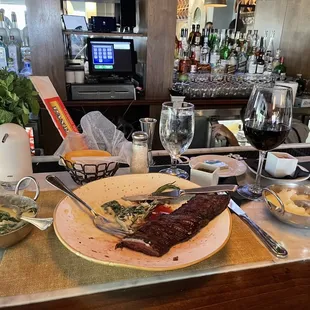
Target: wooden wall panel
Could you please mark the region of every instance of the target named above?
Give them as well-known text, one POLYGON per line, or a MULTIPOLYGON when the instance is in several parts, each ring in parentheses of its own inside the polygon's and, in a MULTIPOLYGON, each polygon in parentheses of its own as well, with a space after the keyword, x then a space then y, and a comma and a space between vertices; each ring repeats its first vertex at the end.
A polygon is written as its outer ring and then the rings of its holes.
POLYGON ((255 17, 255 29, 258 29, 261 36, 264 30, 276 30, 277 40, 275 46, 279 45, 285 58, 285 63, 287 67, 287 74, 290 76, 294 76, 298 73, 302 73, 306 78, 310 78, 310 28, 309 24, 310 16, 310 11, 309 0, 258 0, 255 17))
POLYGON ((260 35, 262 36, 266 30, 271 31, 276 30, 276 35, 275 39, 274 44, 275 49, 279 48, 281 40, 284 21, 286 13, 288 0, 258 0, 257 3, 255 13, 255 18, 254 29, 258 30, 260 35))
POLYGON ((176 25, 177 0, 147 0, 148 24, 147 60, 146 69, 147 74, 146 87, 146 94, 147 98, 168 98, 168 88, 171 86, 172 80, 174 57, 174 48, 176 25))
POLYGON ((64 48, 62 32, 60 0, 26 0, 27 14, 29 33, 29 37, 31 49, 33 75, 48 75, 60 96, 64 100, 66 100, 64 61, 64 48))
POLYGON ((305 77, 310 78, 310 23, 309 25, 310 17, 310 0, 295 0, 293 1, 288 1, 287 9, 283 27, 281 42, 281 47, 282 51, 288 71, 288 75, 294 76, 298 73, 302 73, 305 77))

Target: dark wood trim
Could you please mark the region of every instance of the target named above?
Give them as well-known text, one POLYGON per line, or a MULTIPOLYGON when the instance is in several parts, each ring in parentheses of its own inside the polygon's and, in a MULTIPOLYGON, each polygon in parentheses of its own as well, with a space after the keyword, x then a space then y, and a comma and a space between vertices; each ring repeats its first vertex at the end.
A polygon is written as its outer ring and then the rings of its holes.
POLYGON ((31 305, 9 308, 11 309, 30 310, 43 309, 50 310, 55 309, 59 310, 70 309, 103 309, 107 310, 118 309, 134 309, 171 310, 206 309, 210 310, 229 309, 309 309, 310 299, 310 261, 278 265, 269 267, 221 274, 192 279, 116 291, 72 298, 31 305))
POLYGON ((73 35, 71 34, 82 35, 94 36, 105 37, 146 37, 147 35, 148 34, 142 33, 122 33, 118 32, 106 33, 100 32, 84 31, 66 30, 64 30, 63 33, 67 35, 73 35))
MULTIPOLYGON (((167 98, 155 99, 139 99, 135 101, 127 100, 116 100, 94 101, 65 101, 64 103, 66 107, 79 107, 84 106, 82 107, 111 106, 125 106, 131 104, 134 106, 148 105, 153 106, 161 106, 164 101, 169 101, 168 96, 167 98)), ((221 108, 234 107, 241 107, 248 103, 248 99, 196 99, 192 100, 187 100, 200 108, 216 108, 220 106, 221 108)))

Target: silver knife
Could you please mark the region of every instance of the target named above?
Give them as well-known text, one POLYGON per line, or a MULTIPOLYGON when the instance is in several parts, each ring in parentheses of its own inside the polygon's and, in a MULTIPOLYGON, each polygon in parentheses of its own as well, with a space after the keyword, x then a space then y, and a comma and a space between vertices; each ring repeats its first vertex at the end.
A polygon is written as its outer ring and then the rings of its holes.
POLYGON ((288 254, 287 250, 283 247, 268 234, 249 218, 245 212, 231 199, 229 204, 229 208, 241 218, 253 231, 260 239, 265 245, 276 257, 281 258, 286 258, 288 254))
POLYGON ((121 199, 125 199, 124 200, 133 202, 147 200, 160 200, 175 199, 180 197, 181 196, 186 195, 203 194, 207 193, 228 192, 235 192, 239 186, 235 185, 231 185, 227 184, 229 185, 221 185, 204 187, 200 187, 191 189, 179 190, 178 189, 160 193, 158 194, 154 193, 149 195, 144 195, 126 196, 121 199))

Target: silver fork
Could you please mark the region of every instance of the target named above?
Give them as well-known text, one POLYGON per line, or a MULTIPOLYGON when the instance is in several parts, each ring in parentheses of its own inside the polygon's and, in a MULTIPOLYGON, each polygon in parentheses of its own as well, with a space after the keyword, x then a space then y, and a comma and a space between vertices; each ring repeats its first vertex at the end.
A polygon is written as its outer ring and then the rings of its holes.
POLYGON ((99 214, 90 206, 79 197, 70 190, 60 179, 55 176, 51 175, 46 176, 46 181, 50 184, 64 193, 71 198, 79 203, 90 211, 93 217, 93 222, 96 227, 105 232, 116 237, 121 238, 122 238, 128 234, 123 230, 116 227, 115 224, 110 221, 103 216, 99 214))

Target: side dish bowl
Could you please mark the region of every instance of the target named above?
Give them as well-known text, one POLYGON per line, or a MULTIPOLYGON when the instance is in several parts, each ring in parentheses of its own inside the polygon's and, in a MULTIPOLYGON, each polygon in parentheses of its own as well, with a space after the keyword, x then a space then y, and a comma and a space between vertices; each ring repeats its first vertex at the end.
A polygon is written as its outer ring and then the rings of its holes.
POLYGON ((310 228, 310 215, 306 216, 297 214, 292 212, 289 212, 285 202, 281 200, 279 196, 281 192, 286 191, 290 191, 290 190, 294 191, 294 195, 310 196, 310 186, 301 185, 295 184, 285 184, 279 185, 275 184, 268 187, 263 190, 263 197, 269 210, 272 214, 274 216, 281 221, 285 223, 293 226, 299 228, 310 228), (272 195, 275 199, 269 199, 272 195), (278 201, 275 203, 269 200, 278 201))
MULTIPOLYGON (((4 216, 4 212, 0 212, 0 248, 7 248, 17 243, 22 240, 30 233, 34 226, 24 221, 20 220, 15 223, 5 220, 4 216)), ((28 177, 21 180, 17 185, 15 193, 18 193, 18 190, 21 183, 27 179, 30 179, 35 182, 36 186, 36 194, 34 199, 23 196, 16 194, 0 194, 0 206, 9 206, 17 207, 23 210, 28 210, 30 209, 32 213, 32 217, 36 217, 38 213, 38 207, 35 201, 39 194, 39 188, 34 178, 28 177)))

